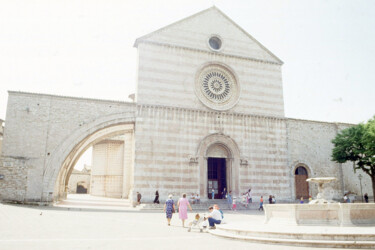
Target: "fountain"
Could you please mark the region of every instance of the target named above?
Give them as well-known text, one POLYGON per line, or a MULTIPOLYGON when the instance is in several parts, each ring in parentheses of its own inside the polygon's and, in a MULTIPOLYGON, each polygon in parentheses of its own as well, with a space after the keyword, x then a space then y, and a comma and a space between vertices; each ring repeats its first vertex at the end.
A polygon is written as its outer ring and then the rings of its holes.
POLYGON ((265 213, 265 219, 264 223, 259 223, 241 222, 225 225, 218 225, 216 230, 211 231, 212 234, 223 237, 245 240, 258 243, 275 244, 331 248, 375 248, 375 203, 341 203, 333 201, 327 194, 327 188, 323 185, 337 180, 333 177, 319 177, 307 179, 307 182, 318 183, 318 192, 317 197, 308 204, 270 204, 264 205, 265 213))
POLYGON ((365 225, 375 225, 375 212, 373 204, 355 203, 340 203, 332 200, 326 197, 326 193, 324 191, 324 184, 338 180, 334 177, 317 177, 308 179, 305 181, 316 183, 318 184, 318 193, 316 198, 309 202, 309 204, 281 204, 265 205, 265 224, 282 223, 292 225, 321 225, 342 226, 365 225))
POLYGON ((309 202, 309 204, 323 204, 332 203, 336 203, 336 202, 331 200, 327 200, 327 196, 326 198, 325 195, 323 184, 338 180, 334 177, 319 177, 315 178, 310 178, 305 181, 310 182, 318 183, 318 191, 317 198, 309 202))

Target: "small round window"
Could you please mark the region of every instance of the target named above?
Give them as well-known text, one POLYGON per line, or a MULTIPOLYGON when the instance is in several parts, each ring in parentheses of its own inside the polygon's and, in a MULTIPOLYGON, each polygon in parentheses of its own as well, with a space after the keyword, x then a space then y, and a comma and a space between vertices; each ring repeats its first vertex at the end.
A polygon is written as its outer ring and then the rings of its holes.
POLYGON ((221 46, 222 46, 222 42, 218 37, 214 36, 215 37, 211 37, 209 40, 209 46, 212 48, 210 49, 216 50, 220 50, 221 46))

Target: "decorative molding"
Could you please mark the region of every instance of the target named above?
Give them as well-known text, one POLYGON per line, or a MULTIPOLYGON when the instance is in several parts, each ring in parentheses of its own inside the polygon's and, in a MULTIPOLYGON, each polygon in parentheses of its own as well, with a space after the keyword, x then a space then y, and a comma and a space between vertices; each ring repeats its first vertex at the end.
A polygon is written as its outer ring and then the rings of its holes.
POLYGON ((240 165, 246 167, 244 166, 248 166, 248 160, 244 159, 240 159, 240 165))
POLYGON ((190 156, 189 157, 189 164, 198 164, 199 158, 200 157, 190 156))
POLYGON ((223 57, 236 58, 247 60, 259 63, 262 63, 276 65, 283 65, 283 63, 281 62, 276 62, 249 57, 231 54, 227 53, 225 54, 218 52, 205 50, 191 47, 183 46, 175 44, 171 44, 162 42, 150 41, 147 40, 137 41, 137 46, 138 48, 138 44, 142 43, 146 44, 150 44, 160 46, 172 48, 182 49, 192 51, 203 53, 210 54, 222 55, 223 57))
POLYGON ((138 110, 137 116, 141 116, 145 109, 161 109, 170 111, 187 112, 195 112, 199 114, 219 115, 238 117, 247 117, 264 119, 275 120, 285 120, 289 119, 281 116, 269 116, 254 114, 237 113, 235 112, 207 110, 188 108, 190 107, 180 107, 161 105, 145 104, 141 103, 137 103, 137 112, 138 110))

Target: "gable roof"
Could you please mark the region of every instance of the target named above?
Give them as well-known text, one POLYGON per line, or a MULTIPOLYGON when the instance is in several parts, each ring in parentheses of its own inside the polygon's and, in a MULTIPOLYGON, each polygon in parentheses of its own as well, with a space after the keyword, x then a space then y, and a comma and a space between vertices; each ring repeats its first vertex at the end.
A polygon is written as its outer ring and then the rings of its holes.
POLYGON ((213 34, 220 33, 219 35, 228 41, 223 49, 219 52, 214 52, 220 54, 236 56, 278 64, 283 64, 282 60, 281 60, 237 24, 220 10, 215 6, 207 9, 157 30, 135 40, 134 46, 137 47, 141 43, 151 43, 165 45, 171 45, 177 47, 181 47, 212 52, 202 41, 202 33, 205 32, 205 36, 209 36, 213 34), (178 40, 177 36, 184 36, 189 38, 178 40), (191 41, 195 39, 200 40, 198 44, 191 41), (213 18, 215 18, 215 22, 211 22, 213 18), (230 28, 230 34, 228 34, 228 28, 230 28), (191 36, 188 36, 189 31, 191 36))

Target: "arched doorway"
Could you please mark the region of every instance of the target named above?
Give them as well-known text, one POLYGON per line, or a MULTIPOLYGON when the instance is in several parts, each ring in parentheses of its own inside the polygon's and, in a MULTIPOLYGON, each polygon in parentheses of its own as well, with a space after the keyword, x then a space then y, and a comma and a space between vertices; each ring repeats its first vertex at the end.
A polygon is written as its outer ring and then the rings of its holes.
POLYGON ((221 190, 218 183, 217 193, 215 191, 215 197, 219 197, 218 194, 221 194, 223 188, 226 187, 227 191, 231 190, 234 196, 239 194, 239 177, 240 155, 239 147, 232 138, 220 133, 216 133, 206 136, 202 140, 198 146, 197 151, 199 171, 199 181, 200 179, 199 188, 200 196, 204 199, 208 198, 210 193, 208 180, 213 180, 208 178, 208 165, 211 164, 215 165, 220 164, 222 166, 218 168, 223 172, 221 180, 221 190), (212 161, 214 163, 208 163, 212 161))
POLYGON ((84 182, 79 182, 77 183, 76 192, 78 194, 87 194, 87 184, 84 182))
POLYGON ((299 165, 300 166, 297 166, 294 173, 295 177, 295 187, 296 199, 300 199, 302 196, 304 199, 308 199, 309 195, 309 186, 307 181, 306 181, 308 178, 308 173, 307 169, 303 166, 299 165))
POLYGON ((214 199, 221 199, 224 188, 228 190, 227 183, 227 176, 230 176, 229 168, 227 168, 227 159, 229 158, 230 154, 224 145, 218 144, 214 144, 208 148, 207 153, 207 185, 208 191, 207 189, 208 198, 212 200, 212 192, 214 192, 214 199))

